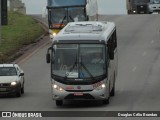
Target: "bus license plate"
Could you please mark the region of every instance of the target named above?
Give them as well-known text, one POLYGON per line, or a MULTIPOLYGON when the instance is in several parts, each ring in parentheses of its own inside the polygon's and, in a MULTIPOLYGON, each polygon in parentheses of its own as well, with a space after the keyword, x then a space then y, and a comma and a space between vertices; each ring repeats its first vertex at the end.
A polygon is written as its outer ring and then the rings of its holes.
POLYGON ((77 92, 73 94, 75 95, 73 96, 83 96, 83 93, 79 92, 77 92))

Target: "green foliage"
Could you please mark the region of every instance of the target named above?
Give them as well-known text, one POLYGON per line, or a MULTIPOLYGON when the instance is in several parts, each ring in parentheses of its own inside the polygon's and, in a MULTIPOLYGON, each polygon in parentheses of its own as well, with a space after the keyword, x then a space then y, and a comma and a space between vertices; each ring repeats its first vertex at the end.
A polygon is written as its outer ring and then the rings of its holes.
POLYGON ((2 27, 2 38, 0 48, 0 62, 2 58, 3 59, 3 61, 7 60, 8 56, 15 54, 16 52, 26 45, 30 44, 36 41, 34 40, 39 37, 39 36, 43 34, 44 30, 38 25, 38 23, 29 16, 23 15, 22 14, 13 12, 9 12, 8 15, 8 25, 2 27))

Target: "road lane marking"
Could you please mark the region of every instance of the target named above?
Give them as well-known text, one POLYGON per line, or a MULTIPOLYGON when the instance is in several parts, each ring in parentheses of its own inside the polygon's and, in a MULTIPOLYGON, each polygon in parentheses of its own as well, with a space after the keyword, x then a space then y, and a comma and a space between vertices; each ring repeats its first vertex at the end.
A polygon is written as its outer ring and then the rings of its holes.
POLYGON ((132 70, 134 73, 136 71, 137 67, 135 66, 132 70))

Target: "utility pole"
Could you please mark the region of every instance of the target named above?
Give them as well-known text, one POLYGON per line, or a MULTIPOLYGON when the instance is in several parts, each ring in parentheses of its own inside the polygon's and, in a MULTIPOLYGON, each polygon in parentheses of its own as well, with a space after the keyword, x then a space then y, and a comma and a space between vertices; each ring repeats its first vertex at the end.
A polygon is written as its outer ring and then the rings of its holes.
POLYGON ((8 17, 7 12, 8 14, 7 7, 7 0, 0 0, 0 46, 1 44, 1 30, 2 32, 1 28, 2 30, 2 25, 7 25, 8 23, 8 17))
POLYGON ((7 25, 8 23, 8 15, 7 4, 7 0, 0 0, 1 2, 0 6, 1 4, 1 25, 7 25))
POLYGON ((98 4, 97 0, 96 1, 96 21, 100 20, 99 19, 98 10, 98 4))
POLYGON ((1 45, 1 0, 0 1, 0 47, 1 45))

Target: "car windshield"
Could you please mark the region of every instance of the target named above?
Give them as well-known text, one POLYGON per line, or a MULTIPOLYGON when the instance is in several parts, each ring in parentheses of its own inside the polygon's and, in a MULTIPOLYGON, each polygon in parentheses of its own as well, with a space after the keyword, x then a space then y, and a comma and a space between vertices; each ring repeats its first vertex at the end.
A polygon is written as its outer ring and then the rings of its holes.
POLYGON ((0 76, 16 76, 17 74, 15 67, 0 67, 0 76))
POLYGON ((150 0, 150 3, 153 4, 160 4, 160 0, 150 0))
POLYGON ((69 78, 80 78, 78 79, 90 78, 97 77, 105 74, 106 73, 105 60, 105 45, 99 44, 62 44, 64 45, 60 44, 56 46, 55 52, 52 63, 52 74, 57 76, 69 78))

